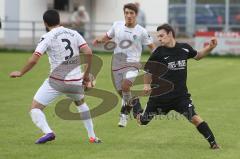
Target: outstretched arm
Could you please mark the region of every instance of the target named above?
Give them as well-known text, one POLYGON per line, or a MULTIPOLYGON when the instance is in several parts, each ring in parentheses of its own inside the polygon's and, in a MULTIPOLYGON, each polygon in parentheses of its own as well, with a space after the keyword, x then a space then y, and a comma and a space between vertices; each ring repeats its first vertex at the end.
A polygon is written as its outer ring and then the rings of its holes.
POLYGON ((90 49, 88 45, 87 45, 81 48, 81 52, 85 54, 84 58, 86 58, 86 66, 85 64, 84 68, 83 83, 85 84, 89 82, 90 81, 89 76, 90 71, 91 67, 92 59, 92 52, 91 47, 90 49))
POLYGON ((110 40, 111 40, 111 38, 107 36, 107 33, 106 35, 95 38, 93 42, 93 45, 96 46, 98 44, 104 43, 110 40))
POLYGON ((144 75, 144 95, 146 95, 150 94, 151 90, 152 75, 151 74, 146 72, 144 75))
POLYGON ((41 57, 35 54, 33 54, 28 60, 24 67, 19 71, 15 71, 11 72, 9 76, 12 78, 20 77, 22 76, 33 68, 37 63, 40 58, 41 57))
POLYGON ((150 54, 151 53, 155 50, 156 47, 154 43, 147 45, 150 50, 150 54))
POLYGON ((210 40, 209 45, 208 45, 200 50, 199 49, 198 53, 195 58, 197 60, 199 60, 208 55, 217 45, 217 39, 214 37, 210 40))

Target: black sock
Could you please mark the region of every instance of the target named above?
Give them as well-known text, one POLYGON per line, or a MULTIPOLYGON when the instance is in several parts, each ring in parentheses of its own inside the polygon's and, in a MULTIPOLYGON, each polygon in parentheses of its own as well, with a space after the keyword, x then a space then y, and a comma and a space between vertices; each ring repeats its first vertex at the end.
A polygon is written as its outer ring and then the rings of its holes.
POLYGON ((203 122, 198 125, 197 128, 200 133, 204 136, 207 141, 208 139, 208 141, 211 147, 212 146, 215 144, 216 144, 215 138, 211 130, 208 125, 204 120, 203 122))
POLYGON ((132 106, 126 105, 125 104, 126 112, 127 114, 125 115, 131 114, 130 113, 132 109, 132 106))
POLYGON ((130 114, 130 112, 132 108, 132 107, 124 105, 125 106, 122 106, 121 110, 121 114, 125 114, 126 115, 130 114))
POLYGON ((121 111, 120 110, 121 114, 125 114, 126 111, 126 107, 124 106, 122 106, 121 111))
POLYGON ((133 105, 133 117, 136 118, 137 114, 144 112, 143 111, 142 106, 141 108, 141 104, 139 98, 135 98, 137 99, 134 99, 132 103, 133 105))

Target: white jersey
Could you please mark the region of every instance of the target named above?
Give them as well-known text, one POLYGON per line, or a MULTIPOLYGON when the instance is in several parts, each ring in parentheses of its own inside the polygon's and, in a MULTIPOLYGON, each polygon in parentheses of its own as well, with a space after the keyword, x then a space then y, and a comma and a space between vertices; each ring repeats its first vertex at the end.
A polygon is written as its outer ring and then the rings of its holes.
POLYGON ((123 21, 116 21, 107 33, 107 36, 112 39, 113 39, 116 44, 116 46, 114 50, 114 54, 112 66, 113 66, 113 70, 122 68, 123 67, 129 66, 129 63, 137 63, 140 61, 142 50, 142 45, 148 45, 153 43, 152 39, 144 28, 137 24, 134 28, 129 28, 125 26, 125 22, 123 21))
POLYGON ((49 32, 45 34, 41 37, 41 39, 36 48, 35 53, 36 55, 40 56, 47 52, 51 68, 50 73, 50 77, 51 77, 62 80, 74 80, 72 81, 81 79, 82 76, 80 67, 79 62, 80 61, 78 55, 79 57, 80 48, 86 46, 87 44, 86 42, 80 34, 73 30, 65 28, 61 26, 53 29, 49 32), (73 58, 76 57, 75 59, 73 58))

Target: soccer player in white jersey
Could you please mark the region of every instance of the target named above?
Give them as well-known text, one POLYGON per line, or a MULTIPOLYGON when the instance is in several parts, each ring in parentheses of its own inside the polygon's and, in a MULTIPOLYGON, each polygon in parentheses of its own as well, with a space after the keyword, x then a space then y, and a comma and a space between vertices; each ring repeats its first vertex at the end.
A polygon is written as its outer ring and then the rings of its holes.
MULTIPOLYGON (((112 69, 114 78, 115 86, 121 96, 123 100, 122 105, 120 120, 118 124, 119 127, 126 127, 127 123, 128 115, 130 113, 131 107, 129 107, 129 102, 133 97, 131 96, 130 89, 139 71, 139 63, 141 56, 142 50, 142 46, 147 45, 152 52, 155 47, 151 38, 145 29, 136 23, 136 18, 138 13, 138 9, 135 4, 129 3, 124 5, 123 9, 124 13, 125 21, 119 21, 115 22, 111 28, 106 34, 105 36, 99 37, 94 40, 93 43, 96 47, 97 44, 108 42, 112 38, 116 45, 112 61, 112 69)), ((140 107, 141 107, 138 97, 132 102, 140 107)), ((132 107, 137 109, 137 106, 132 107)), ((135 114, 138 113, 133 110, 135 114)))
POLYGON ((64 94, 73 99, 79 113, 87 112, 89 118, 84 118, 83 121, 85 127, 88 133, 89 141, 92 143, 99 143, 102 141, 96 137, 95 134, 91 117, 90 118, 89 108, 84 101, 84 95, 83 84, 89 82, 89 73, 91 62, 92 54, 92 50, 88 46, 86 42, 81 35, 80 35, 75 31, 65 28, 59 25, 60 21, 59 13, 55 10, 47 10, 43 15, 43 19, 46 29, 48 32, 43 35, 35 51, 28 61, 26 65, 19 71, 15 71, 9 74, 11 78, 22 77, 26 73, 32 69, 38 62, 41 56, 46 52, 49 57, 49 61, 51 68, 50 76, 44 82, 35 95, 31 106, 30 113, 33 122, 37 127, 41 129, 44 135, 36 141, 36 144, 41 144, 55 139, 55 134, 48 124, 45 116, 42 110, 57 97, 64 94), (87 59, 87 65, 83 74, 81 73, 81 69, 79 65, 75 68, 68 72, 63 68, 60 67, 61 65, 68 69, 74 61, 70 61, 75 58, 79 59, 79 55, 80 51, 86 55, 87 59), (63 93, 51 85, 51 81, 64 84, 64 88, 63 93), (67 84, 71 84, 75 86, 79 86, 79 93, 73 92, 67 88, 67 84))

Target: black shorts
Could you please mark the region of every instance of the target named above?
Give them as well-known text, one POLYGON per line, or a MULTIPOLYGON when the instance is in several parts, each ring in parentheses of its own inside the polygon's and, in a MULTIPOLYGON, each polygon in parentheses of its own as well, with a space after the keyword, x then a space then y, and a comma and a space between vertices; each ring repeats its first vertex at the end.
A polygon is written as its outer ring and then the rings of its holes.
POLYGON ((195 109, 194 104, 193 106, 192 100, 188 97, 183 97, 175 99, 168 101, 160 101, 156 102, 156 101, 149 98, 149 100, 145 109, 140 119, 142 124, 145 125, 149 123, 155 115, 164 115, 168 114, 171 110, 173 110, 183 115, 190 121, 194 115, 197 115, 194 109, 195 109))

